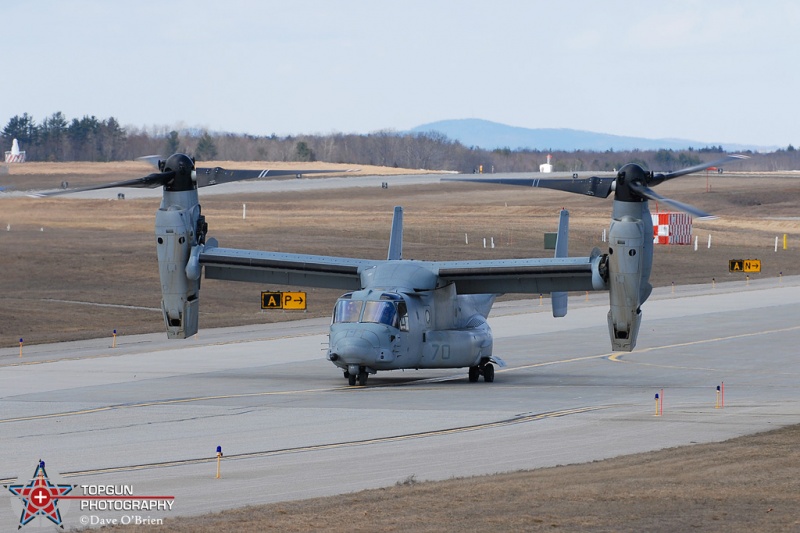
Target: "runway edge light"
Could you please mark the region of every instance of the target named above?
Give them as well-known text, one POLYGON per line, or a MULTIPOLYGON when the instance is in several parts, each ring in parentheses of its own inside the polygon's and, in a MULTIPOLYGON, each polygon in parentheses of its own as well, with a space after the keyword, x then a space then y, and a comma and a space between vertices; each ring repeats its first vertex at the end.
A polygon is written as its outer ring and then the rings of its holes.
POLYGON ((217 465, 216 474, 216 479, 219 479, 221 476, 221 459, 223 455, 222 448, 219 444, 216 448, 217 465))

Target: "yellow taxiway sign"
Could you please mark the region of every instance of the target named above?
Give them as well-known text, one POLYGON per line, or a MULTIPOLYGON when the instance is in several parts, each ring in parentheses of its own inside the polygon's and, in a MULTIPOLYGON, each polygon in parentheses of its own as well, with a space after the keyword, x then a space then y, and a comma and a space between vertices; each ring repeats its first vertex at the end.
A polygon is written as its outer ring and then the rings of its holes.
POLYGON ((754 273, 761 272, 761 261, 757 259, 736 259, 732 260, 729 260, 729 272, 735 272, 754 273))
POLYGON ((261 292, 261 309, 268 309, 301 310, 306 310, 307 304, 306 292, 261 292))

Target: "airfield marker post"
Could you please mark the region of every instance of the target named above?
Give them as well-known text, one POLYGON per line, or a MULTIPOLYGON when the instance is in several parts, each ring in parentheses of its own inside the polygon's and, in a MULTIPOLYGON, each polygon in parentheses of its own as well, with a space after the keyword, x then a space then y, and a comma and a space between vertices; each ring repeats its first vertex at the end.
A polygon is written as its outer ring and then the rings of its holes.
POLYGON ((720 407, 720 401, 721 387, 718 385, 716 388, 716 394, 715 409, 719 409, 720 407))
POLYGON ((221 476, 221 459, 223 455, 222 449, 220 445, 218 445, 216 449, 217 466, 216 471, 216 479, 219 479, 221 476))
POLYGON ((23 338, 20 338, 19 343, 19 357, 21 358, 23 354, 23 338))
POLYGON ((655 415, 653 416, 659 416, 661 415, 660 406, 660 397, 659 393, 655 393, 655 415))
POLYGON ((116 341, 117 331, 118 330, 114 329, 112 334, 113 338, 112 343, 112 348, 115 348, 116 346, 116 341))

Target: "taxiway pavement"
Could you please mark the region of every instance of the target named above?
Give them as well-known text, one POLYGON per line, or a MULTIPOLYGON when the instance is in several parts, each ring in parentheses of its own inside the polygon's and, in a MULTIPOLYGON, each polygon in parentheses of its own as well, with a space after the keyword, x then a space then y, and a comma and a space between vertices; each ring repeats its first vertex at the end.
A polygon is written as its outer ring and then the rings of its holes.
MULTIPOLYGON (((632 353, 611 352, 606 321, 607 294, 571 295, 569 315, 555 320, 538 299, 496 303, 490 319, 495 338, 495 352, 509 364, 496 372, 495 383, 468 383, 466 370, 388 372, 371 376, 367 387, 352 387, 324 357, 328 319, 318 319, 201 331, 195 339, 168 341, 165 334, 119 337, 112 349, 112 338, 25 347, 21 359, 17 347, 0 349, 0 478, 3 484, 28 482, 39 460, 46 460, 48 476, 67 484, 130 486, 136 495, 175 496, 171 512, 81 511, 82 501, 61 502, 64 524, 78 527, 85 516, 119 518, 123 515, 167 517, 202 513, 247 505, 323 496, 393 485, 408 479, 435 480, 576 463, 694 443, 711 442, 800 422, 800 357, 800 276, 658 289, 646 304, 638 344, 632 353), (216 479, 216 446, 222 446, 221 477, 216 479), (717 407, 716 387, 724 384, 724 407, 717 407), (663 396, 663 413, 656 417, 656 392, 663 396)), ((20 516, 9 492, 0 502, 0 527, 15 527, 20 516)))

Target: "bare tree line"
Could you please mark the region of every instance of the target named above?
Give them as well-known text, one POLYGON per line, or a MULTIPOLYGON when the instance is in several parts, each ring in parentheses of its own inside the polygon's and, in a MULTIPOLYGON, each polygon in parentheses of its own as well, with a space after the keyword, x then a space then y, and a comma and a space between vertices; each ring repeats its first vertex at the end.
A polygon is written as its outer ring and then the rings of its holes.
MULTIPOLYGON (((581 151, 552 151, 545 147, 538 149, 487 149, 468 147, 437 132, 405 133, 388 130, 364 134, 343 134, 283 136, 256 136, 244 134, 214 133, 197 129, 156 126, 151 128, 121 127, 115 118, 99 119, 93 116, 69 120, 58 112, 38 123, 28 114, 12 117, 0 134, 3 145, 10 147, 13 137, 18 140, 29 161, 107 161, 130 160, 143 155, 186 153, 200 160, 249 161, 315 161, 463 172, 535 172, 551 153, 553 170, 566 172, 611 171, 633 161, 653 170, 673 170, 712 160, 726 152, 722 146, 683 150, 581 151)), ((800 170, 800 152, 790 145, 786 148, 769 153, 748 153, 752 158, 735 165, 735 170, 750 171, 800 170)))

